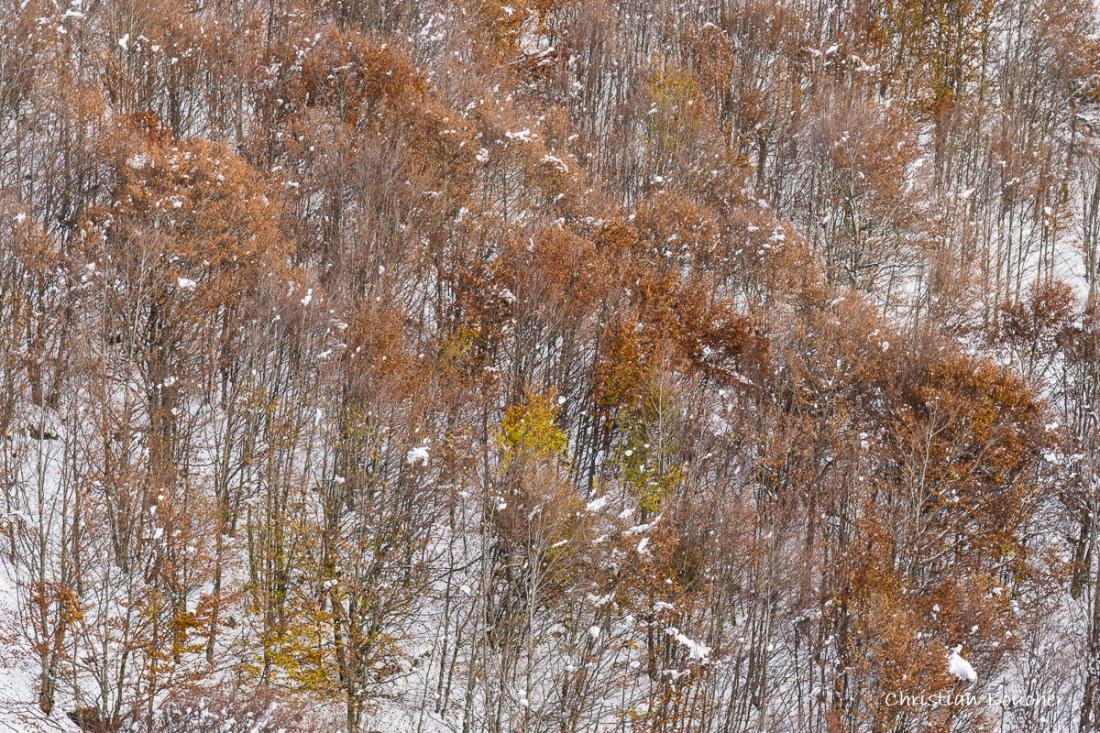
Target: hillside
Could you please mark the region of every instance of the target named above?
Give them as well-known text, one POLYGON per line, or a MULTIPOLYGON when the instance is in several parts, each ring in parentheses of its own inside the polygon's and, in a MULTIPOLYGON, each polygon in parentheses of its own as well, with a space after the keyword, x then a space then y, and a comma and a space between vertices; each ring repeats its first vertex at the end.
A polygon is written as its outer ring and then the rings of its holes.
POLYGON ((119 733, 855 733, 1100 732, 1100 16, 1086 0, 0 0, 0 731, 119 733))

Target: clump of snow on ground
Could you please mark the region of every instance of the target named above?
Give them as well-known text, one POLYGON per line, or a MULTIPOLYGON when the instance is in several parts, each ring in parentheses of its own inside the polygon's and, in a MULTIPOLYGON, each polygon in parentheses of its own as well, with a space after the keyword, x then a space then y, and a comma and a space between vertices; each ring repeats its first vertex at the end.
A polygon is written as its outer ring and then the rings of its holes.
POLYGON ((951 652, 949 656, 949 673, 958 679, 969 683, 973 683, 977 680, 977 676, 976 672, 972 666, 967 660, 960 656, 961 646, 956 646, 951 652))

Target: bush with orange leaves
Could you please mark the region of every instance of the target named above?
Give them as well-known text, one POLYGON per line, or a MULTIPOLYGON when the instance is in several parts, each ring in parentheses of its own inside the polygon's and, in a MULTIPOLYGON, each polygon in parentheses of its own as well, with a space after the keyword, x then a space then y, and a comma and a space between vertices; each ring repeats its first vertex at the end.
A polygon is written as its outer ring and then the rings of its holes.
POLYGON ((110 206, 87 210, 83 225, 84 253, 90 260, 103 259, 125 279, 128 287, 147 293, 152 304, 177 314, 226 307, 258 287, 262 281, 287 277, 288 242, 280 235, 280 198, 255 170, 225 146, 203 140, 177 140, 151 117, 139 121, 140 133, 115 138, 112 160, 116 182, 110 206), (193 303, 197 308, 179 308, 183 302, 193 303))

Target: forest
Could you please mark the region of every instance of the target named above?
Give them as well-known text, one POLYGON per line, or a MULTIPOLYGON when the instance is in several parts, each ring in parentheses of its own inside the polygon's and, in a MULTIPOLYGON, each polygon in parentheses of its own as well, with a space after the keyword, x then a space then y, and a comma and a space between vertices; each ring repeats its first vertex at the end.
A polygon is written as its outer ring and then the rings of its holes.
POLYGON ((1096 733, 1100 727, 1100 10, 1093 0, 0 0, 0 731, 93 733, 1096 733))

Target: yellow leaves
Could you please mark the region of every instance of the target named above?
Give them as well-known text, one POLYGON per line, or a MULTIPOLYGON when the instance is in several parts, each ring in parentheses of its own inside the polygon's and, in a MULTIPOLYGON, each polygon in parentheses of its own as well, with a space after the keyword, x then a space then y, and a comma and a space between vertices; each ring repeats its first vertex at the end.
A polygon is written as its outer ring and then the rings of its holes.
POLYGON ((698 84, 694 77, 688 73, 674 68, 666 68, 653 73, 649 79, 646 91, 649 101, 655 108, 657 119, 693 121, 700 119, 704 113, 704 99, 698 88, 698 84))
POLYGON ((662 383, 649 386, 642 402, 624 418, 626 439, 619 451, 623 480, 628 490, 637 497, 643 517, 650 517, 660 511, 663 502, 683 481, 682 471, 675 458, 677 447, 667 432, 668 426, 674 424, 677 418, 669 394, 662 383))
POLYGON ((590 544, 591 515, 585 512, 572 483, 565 475, 568 437, 556 422, 558 411, 551 395, 528 394, 525 402, 508 407, 493 441, 501 451, 501 493, 492 518, 502 544, 510 549, 515 562, 539 568, 544 601, 574 584, 584 571, 588 560, 583 550, 590 544))
POLYGON ((516 457, 547 460, 555 462, 564 460, 569 438, 556 423, 558 408, 552 401, 553 394, 541 395, 528 395, 526 402, 507 407, 496 438, 497 445, 503 450, 506 464, 516 457))
POLYGON ((445 337, 440 349, 439 362, 442 369, 446 372, 461 370, 464 360, 474 347, 478 338, 478 329, 461 324, 454 332, 445 337))
POLYGON ((339 674, 335 662, 332 658, 330 638, 333 619, 332 613, 315 603, 309 603, 289 615, 286 624, 276 633, 267 633, 262 640, 264 657, 288 683, 298 688, 323 693, 334 693, 338 690, 339 674))
POLYGON ((651 77, 646 89, 646 96, 650 106, 644 119, 647 141, 656 156, 664 156, 680 152, 693 143, 699 133, 698 129, 707 119, 705 112, 705 98, 699 91, 697 83, 690 74, 674 69, 656 71, 651 77))
MULTIPOLYGON (((659 511, 663 500, 670 487, 679 483, 679 472, 674 468, 663 475, 646 471, 649 466, 648 457, 649 451, 632 452, 631 457, 624 457, 622 461, 624 474, 624 480, 636 496, 644 516, 652 516, 659 511)), ((635 441, 628 445, 637 445, 635 441)))
POLYGON ((171 656, 175 658, 182 654, 189 653, 195 654, 201 652, 206 645, 202 639, 191 638, 204 627, 198 613, 181 609, 173 612, 168 625, 172 639, 171 656))

